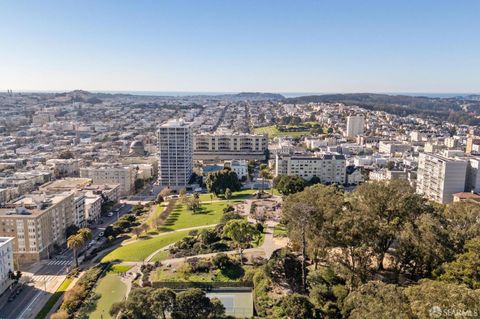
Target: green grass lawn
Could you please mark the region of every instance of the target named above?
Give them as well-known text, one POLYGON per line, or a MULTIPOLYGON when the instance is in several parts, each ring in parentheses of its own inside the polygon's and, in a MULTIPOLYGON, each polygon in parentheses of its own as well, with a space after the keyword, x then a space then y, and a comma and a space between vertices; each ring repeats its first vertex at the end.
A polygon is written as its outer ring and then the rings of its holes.
POLYGON ((273 124, 272 126, 268 126, 264 127, 254 128, 254 133, 259 134, 268 134, 269 138, 280 137, 284 137, 286 136, 294 138, 296 137, 307 136, 311 134, 308 130, 296 132, 282 132, 277 129, 273 124))
POLYGON ((102 262, 115 261, 113 260, 126 261, 142 261, 156 250, 166 246, 175 242, 186 236, 188 233, 188 231, 181 231, 177 232, 174 232, 163 234, 153 238, 147 239, 141 239, 132 243, 118 248, 114 250, 107 255, 102 259, 102 262))
POLYGON ((114 264, 109 268, 108 273, 122 273, 126 272, 132 268, 132 266, 128 265, 114 264))
POLYGON ((227 201, 222 202, 202 203, 200 206, 200 211, 194 213, 187 208, 186 205, 178 204, 177 206, 170 214, 164 225, 159 228, 162 231, 169 231, 193 227, 202 226, 219 223, 223 213, 223 209, 228 205, 227 201))
POLYGON ((169 252, 167 251, 160 251, 156 255, 155 254, 151 260, 152 262, 161 261, 165 260, 169 258, 169 252))
POLYGON ((274 231, 273 233, 274 237, 283 237, 287 236, 287 230, 284 225, 278 224, 274 227, 274 231))
POLYGON ((52 308, 53 308, 56 303, 64 293, 73 280, 72 278, 66 278, 59 287, 56 291, 49 299, 47 302, 40 311, 35 318, 36 319, 44 319, 52 308))
POLYGON ((93 312, 89 313, 88 316, 89 319, 105 319, 110 318, 109 311, 113 303, 121 301, 126 297, 127 287, 121 280, 119 276, 115 274, 111 273, 101 279, 95 289, 95 293, 99 294, 100 298, 96 302, 96 306, 93 312))

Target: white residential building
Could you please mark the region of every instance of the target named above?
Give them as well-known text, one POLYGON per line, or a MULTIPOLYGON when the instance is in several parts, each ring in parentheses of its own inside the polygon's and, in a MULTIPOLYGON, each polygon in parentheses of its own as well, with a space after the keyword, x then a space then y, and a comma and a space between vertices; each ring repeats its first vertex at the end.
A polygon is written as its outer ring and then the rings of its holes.
POLYGON ((91 192, 87 192, 85 195, 85 212, 86 220, 91 222, 92 221, 97 221, 100 217, 102 204, 103 202, 102 196, 94 194, 91 192))
POLYGON ((239 179, 242 179, 247 178, 248 172, 248 162, 245 160, 233 160, 231 161, 226 161, 224 164, 225 167, 229 167, 234 172, 235 172, 239 179))
POLYGON ((465 190, 467 169, 468 161, 460 158, 449 158, 436 154, 420 153, 419 158, 417 184, 416 189, 417 193, 422 194, 429 199, 441 203, 448 203, 452 201, 454 193, 462 192, 465 190))
POLYGON ((348 116, 347 119, 347 123, 346 132, 345 136, 348 138, 354 138, 358 135, 360 135, 364 134, 364 128, 365 120, 363 115, 356 115, 352 116, 348 116))
POLYGON ((11 285, 12 281, 9 276, 9 274, 14 272, 13 246, 13 237, 0 237, 0 295, 11 285))
POLYGON ((233 133, 223 131, 211 133, 196 134, 193 138, 193 156, 195 160, 204 160, 217 162, 224 160, 265 160, 266 152, 268 148, 268 135, 264 134, 255 134, 233 133))
POLYGON ((103 165, 105 166, 82 168, 80 170, 80 176, 83 178, 88 178, 92 180, 93 184, 119 184, 121 196, 126 196, 130 194, 134 191, 134 187, 136 175, 135 169, 131 167, 118 166, 112 165, 103 165))
POLYGON ((410 151, 412 147, 411 146, 410 144, 404 144, 400 142, 394 141, 380 141, 379 144, 379 153, 386 154, 404 153, 405 152, 410 151))
POLYGON ((310 180, 314 176, 319 177, 322 183, 330 183, 345 184, 346 180, 346 161, 344 156, 339 154, 324 154, 316 156, 292 155, 284 155, 276 154, 276 160, 275 175, 294 175, 299 176, 306 180, 310 180))
POLYGON ((158 133, 159 164, 158 175, 158 180, 160 185, 174 188, 178 188, 186 186, 191 178, 193 167, 193 152, 192 154, 193 144, 192 129, 190 124, 182 120, 171 120, 160 126, 158 133))

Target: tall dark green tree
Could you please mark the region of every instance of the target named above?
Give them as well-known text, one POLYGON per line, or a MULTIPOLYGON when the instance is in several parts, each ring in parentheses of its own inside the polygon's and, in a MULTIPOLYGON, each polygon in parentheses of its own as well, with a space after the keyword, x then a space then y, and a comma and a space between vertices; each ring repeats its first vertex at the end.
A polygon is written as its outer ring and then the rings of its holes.
POLYGON ((241 184, 236 173, 228 169, 224 169, 219 171, 209 173, 205 181, 207 188, 209 192, 213 192, 215 195, 224 194, 227 189, 233 192, 241 190, 241 184))

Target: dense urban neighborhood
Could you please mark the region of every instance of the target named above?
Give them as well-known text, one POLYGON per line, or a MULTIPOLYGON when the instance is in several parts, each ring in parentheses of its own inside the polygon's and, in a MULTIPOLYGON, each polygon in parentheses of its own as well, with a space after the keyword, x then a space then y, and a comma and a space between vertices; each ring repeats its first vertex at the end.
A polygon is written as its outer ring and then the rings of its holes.
POLYGON ((338 95, 286 98, 280 94, 254 93, 173 96, 94 93, 80 90, 62 93, 20 93, 9 90, 0 94, 0 319, 122 318, 127 319, 171 318, 175 319, 240 318, 480 318, 480 160, 479 95, 439 98, 376 95, 338 95))

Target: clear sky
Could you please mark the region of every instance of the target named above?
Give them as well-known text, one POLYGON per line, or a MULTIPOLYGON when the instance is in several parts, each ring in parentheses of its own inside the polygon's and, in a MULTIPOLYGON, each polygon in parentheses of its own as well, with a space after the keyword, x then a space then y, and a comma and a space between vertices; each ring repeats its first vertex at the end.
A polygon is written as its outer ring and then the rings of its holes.
POLYGON ((79 0, 37 1, 9 0, 0 2, 0 90, 56 90, 185 91, 228 92, 249 91, 296 92, 480 92, 480 0, 319 0, 315 1, 291 0, 151 0, 79 0))

